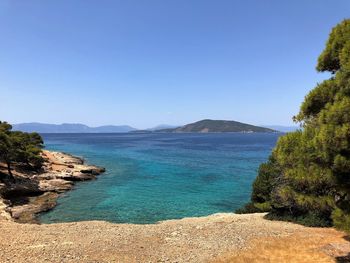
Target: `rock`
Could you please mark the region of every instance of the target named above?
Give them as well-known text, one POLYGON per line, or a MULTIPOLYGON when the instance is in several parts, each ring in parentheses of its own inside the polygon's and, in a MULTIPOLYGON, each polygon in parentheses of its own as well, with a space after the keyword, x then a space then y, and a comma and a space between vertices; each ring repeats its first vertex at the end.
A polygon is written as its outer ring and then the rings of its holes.
POLYGON ((87 174, 79 172, 74 172, 72 175, 72 181, 82 181, 91 180, 96 178, 95 175, 91 174, 87 174))
POLYGON ((2 192, 2 196, 6 199, 17 198, 21 196, 28 196, 39 195, 43 193, 44 192, 40 190, 38 185, 38 181, 34 180, 26 179, 22 179, 18 180, 14 183, 9 184, 2 192))
POLYGON ((0 219, 12 220, 11 219, 11 214, 6 211, 9 204, 4 200, 1 197, 0 200, 0 219))
POLYGON ((37 178, 39 181, 42 180, 48 180, 55 179, 56 177, 56 173, 44 173, 39 175, 38 174, 37 178))
POLYGON ((27 204, 11 207, 8 208, 11 214, 12 218, 13 218, 18 222, 22 222, 22 223, 26 222, 37 223, 36 214, 49 210, 56 206, 56 202, 58 195, 57 193, 48 192, 39 196, 33 197, 32 196, 27 204))
POLYGON ((105 172, 105 168, 94 166, 88 166, 87 168, 80 170, 81 173, 88 174, 98 175, 104 172, 105 172))
POLYGON ((53 179, 51 180, 44 180, 40 181, 39 186, 42 191, 60 192, 64 192, 69 190, 73 187, 73 183, 70 181, 65 180, 61 179, 53 179))
POLYGON ((64 163, 67 164, 71 165, 78 164, 82 165, 84 164, 84 160, 81 158, 64 153, 60 153, 65 155, 63 156, 64 160, 64 163))
POLYGON ((0 184, 0 201, 4 198, 0 205, 0 218, 3 212, 8 215, 5 211, 6 210, 19 222, 37 222, 36 214, 53 208, 56 204, 56 200, 59 194, 72 189, 75 181, 95 180, 96 176, 104 172, 104 168, 91 165, 84 165, 84 159, 63 153, 46 151, 44 149, 43 154, 46 160, 39 174, 25 173, 22 171, 16 171, 20 176, 16 177, 16 182, 7 184, 0 184), (8 200, 9 204, 7 206, 5 201, 8 200))

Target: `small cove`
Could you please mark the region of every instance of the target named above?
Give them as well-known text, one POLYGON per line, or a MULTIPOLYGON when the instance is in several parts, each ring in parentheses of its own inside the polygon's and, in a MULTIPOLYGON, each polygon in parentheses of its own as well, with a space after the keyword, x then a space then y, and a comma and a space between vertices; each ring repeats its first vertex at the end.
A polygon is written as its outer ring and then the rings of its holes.
POLYGON ((103 220, 119 223, 154 223, 162 220, 207 215, 219 212, 231 212, 240 207, 250 199, 251 187, 260 163, 266 161, 280 134, 276 133, 256 133, 248 134, 240 133, 176 134, 158 133, 140 134, 127 133, 123 134, 43 134, 47 149, 65 152, 84 157, 88 163, 105 167, 107 172, 101 175, 94 181, 78 183, 73 191, 66 192, 58 200, 58 206, 51 211, 40 216, 41 223, 68 222, 90 220, 103 220))

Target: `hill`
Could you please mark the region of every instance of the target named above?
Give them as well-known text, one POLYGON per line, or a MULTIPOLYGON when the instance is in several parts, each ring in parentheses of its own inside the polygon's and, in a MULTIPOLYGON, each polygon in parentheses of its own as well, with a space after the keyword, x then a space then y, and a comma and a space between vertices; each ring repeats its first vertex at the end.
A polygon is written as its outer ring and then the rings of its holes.
POLYGON ((245 132, 249 133, 254 132, 276 132, 276 131, 268 128, 256 126, 239 122, 234 121, 222 120, 214 120, 206 119, 200 121, 175 128, 157 130, 157 132, 181 133, 184 132, 204 133, 211 132, 245 132))
POLYGON ((19 124, 13 124, 13 130, 17 130, 25 132, 51 133, 116 133, 129 132, 137 129, 126 125, 117 126, 110 125, 95 127, 90 127, 86 125, 82 124, 76 124, 66 123, 57 125, 57 124, 32 123, 31 123, 23 123, 19 124))

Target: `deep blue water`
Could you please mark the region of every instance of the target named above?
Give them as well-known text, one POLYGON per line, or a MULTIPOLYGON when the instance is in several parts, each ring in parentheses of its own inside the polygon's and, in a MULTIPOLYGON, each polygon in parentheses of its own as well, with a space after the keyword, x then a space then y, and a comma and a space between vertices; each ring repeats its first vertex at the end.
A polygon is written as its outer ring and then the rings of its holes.
POLYGON ((230 212, 240 207, 250 199, 251 185, 255 177, 259 164, 266 161, 280 134, 262 134, 258 133, 246 134, 239 133, 215 134, 132 134, 43 134, 47 149, 67 152, 75 155, 84 157, 88 163, 105 167, 107 172, 99 176, 97 180, 77 184, 75 190, 65 193, 58 201, 58 206, 51 211, 42 215, 40 219, 44 223, 90 220, 105 220, 113 222, 142 223, 153 223, 161 220, 206 215, 219 212, 230 212))

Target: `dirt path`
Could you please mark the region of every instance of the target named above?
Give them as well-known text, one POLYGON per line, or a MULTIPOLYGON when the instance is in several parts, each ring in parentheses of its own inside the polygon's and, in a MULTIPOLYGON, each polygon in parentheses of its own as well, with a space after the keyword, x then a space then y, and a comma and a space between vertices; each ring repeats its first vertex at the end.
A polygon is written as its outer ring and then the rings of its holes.
POLYGON ((300 262, 300 255, 308 256, 304 262, 334 262, 334 256, 344 256, 350 252, 349 242, 343 238, 344 234, 332 229, 308 228, 289 223, 264 220, 262 214, 237 215, 233 214, 216 214, 206 217, 165 221, 158 224, 147 225, 117 224, 96 221, 46 225, 20 224, 3 220, 0 224, 0 262, 254 262, 252 259, 258 259, 255 262, 300 262))

